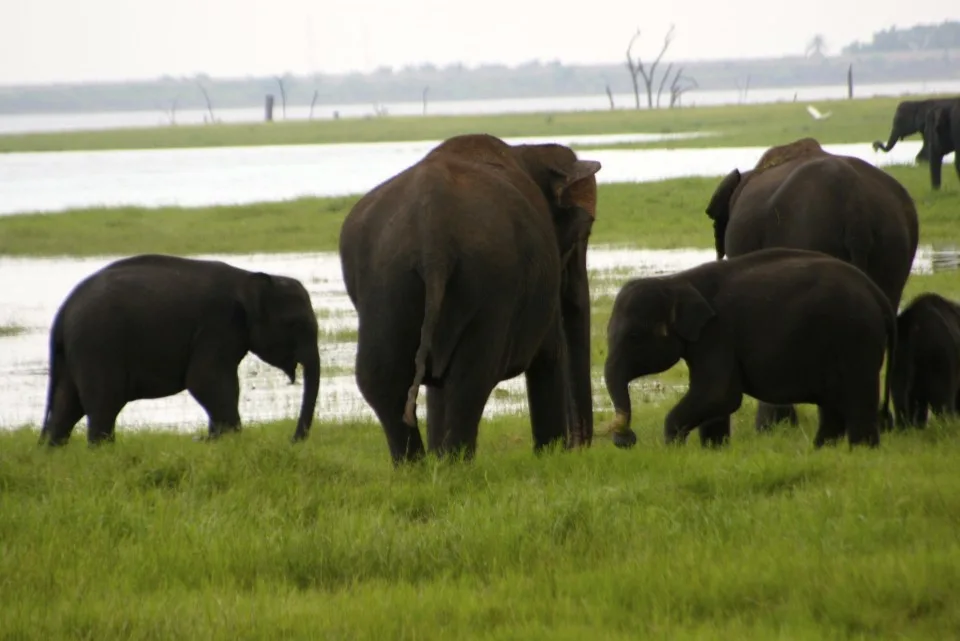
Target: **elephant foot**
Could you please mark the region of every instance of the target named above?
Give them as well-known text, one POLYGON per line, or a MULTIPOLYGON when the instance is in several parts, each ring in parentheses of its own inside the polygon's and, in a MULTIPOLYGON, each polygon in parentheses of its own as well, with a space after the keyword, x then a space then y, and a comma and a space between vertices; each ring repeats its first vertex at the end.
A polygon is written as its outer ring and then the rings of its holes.
POLYGON ((637 440, 636 434, 632 430, 626 429, 628 430, 614 432, 613 437, 613 442, 616 447, 622 449, 627 449, 631 448, 636 444, 637 440))

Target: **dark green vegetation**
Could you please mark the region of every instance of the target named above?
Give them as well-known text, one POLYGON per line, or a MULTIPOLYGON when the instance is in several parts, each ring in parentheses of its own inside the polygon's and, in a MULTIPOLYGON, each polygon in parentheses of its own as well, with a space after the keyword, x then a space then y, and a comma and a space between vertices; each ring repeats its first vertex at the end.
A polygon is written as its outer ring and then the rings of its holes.
MULTIPOLYGON (((323 251, 336 251, 340 225, 358 197, 311 199, 247 205, 200 208, 130 208, 75 210, 66 214, 32 214, 0 217, 0 255, 39 256, 83 256, 158 252, 184 254, 323 251)), ((651 248, 713 247, 712 227, 704 211, 720 177, 712 178, 685 178, 649 183, 600 185, 598 200, 598 216, 591 243, 651 248)), ((887 169, 905 184, 917 202, 921 220, 921 244, 957 242, 960 225, 960 184, 946 171, 942 191, 931 191, 926 166, 895 166, 887 169)))
POLYGON ((0 152, 203 147, 423 140, 438 140, 466 132, 483 132, 502 137, 521 136, 552 136, 591 134, 710 132, 718 135, 697 139, 626 145, 632 147, 673 147, 768 146, 785 143, 803 136, 814 136, 822 143, 867 142, 888 136, 898 98, 873 98, 860 100, 815 101, 819 110, 834 112, 828 120, 814 121, 804 108, 808 101, 770 104, 714 106, 670 109, 456 116, 416 116, 318 121, 290 121, 261 124, 191 125, 157 128, 0 135, 0 152))
POLYGON ((0 327, 0 337, 14 336, 23 333, 27 329, 23 327, 16 324, 2 324, 0 327))

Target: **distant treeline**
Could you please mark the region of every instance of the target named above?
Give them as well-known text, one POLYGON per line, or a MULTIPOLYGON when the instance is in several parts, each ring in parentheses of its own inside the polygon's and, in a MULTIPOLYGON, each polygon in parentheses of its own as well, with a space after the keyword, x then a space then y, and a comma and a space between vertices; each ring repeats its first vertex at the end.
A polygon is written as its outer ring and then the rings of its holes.
POLYGON ((867 43, 855 42, 843 49, 843 54, 853 54, 869 52, 878 52, 882 53, 912 51, 926 51, 960 49, 960 21, 945 21, 941 24, 919 25, 906 29, 899 29, 895 26, 874 33, 871 41, 867 43))
MULTIPOLYGON (((288 105, 373 104, 402 101, 420 102, 427 88, 427 100, 487 99, 606 94, 632 94, 632 85, 625 63, 569 66, 554 62, 531 62, 517 66, 485 65, 472 69, 459 64, 442 67, 424 65, 394 70, 383 68, 367 74, 282 76, 283 92, 276 78, 214 79, 204 75, 187 78, 166 77, 152 81, 0 87, 0 114, 139 110, 204 109, 215 113, 218 108, 261 107, 267 93, 276 96, 275 118, 280 118, 283 93, 288 105)), ((960 79, 960 49, 886 54, 863 52, 832 56, 787 57, 773 59, 673 62, 674 71, 681 67, 683 76, 695 80, 698 89, 739 91, 779 87, 845 84, 848 65, 853 64, 855 84, 960 79)), ((619 100, 617 107, 631 107, 634 101, 619 100)), ((667 63, 666 58, 658 69, 656 83, 667 63)), ((647 49, 659 43, 645 43, 647 49)))

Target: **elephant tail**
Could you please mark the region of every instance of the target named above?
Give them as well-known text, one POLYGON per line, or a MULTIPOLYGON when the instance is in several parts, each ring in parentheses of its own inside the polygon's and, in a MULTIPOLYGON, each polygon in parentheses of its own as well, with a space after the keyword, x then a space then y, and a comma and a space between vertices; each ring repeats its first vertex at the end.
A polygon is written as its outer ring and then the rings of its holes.
POLYGON ((415 375, 408 392, 403 419, 408 426, 415 427, 416 423, 416 403, 420 387, 426 374, 426 366, 427 358, 431 353, 434 334, 444 298, 448 274, 445 264, 426 264, 423 270, 425 286, 425 305, 423 321, 421 327, 420 342, 415 357, 415 375))
POLYGON ((884 392, 880 420, 883 429, 890 429, 893 425, 893 418, 890 409, 891 388, 895 369, 895 363, 898 337, 897 332, 897 314, 888 301, 884 298, 885 323, 887 332, 887 366, 884 379, 884 392))
POLYGON ((48 435, 49 421, 53 408, 54 396, 65 367, 65 344, 63 334, 63 313, 58 313, 50 330, 48 388, 43 420, 40 436, 40 443, 44 442, 48 435))

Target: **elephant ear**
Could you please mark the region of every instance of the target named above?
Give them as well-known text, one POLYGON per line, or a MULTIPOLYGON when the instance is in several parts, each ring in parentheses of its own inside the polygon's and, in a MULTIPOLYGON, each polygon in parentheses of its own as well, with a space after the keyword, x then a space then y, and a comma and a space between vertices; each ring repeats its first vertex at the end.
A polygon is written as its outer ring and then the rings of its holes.
POLYGON ((706 214, 711 218, 715 220, 725 220, 729 217, 730 203, 734 192, 741 182, 742 175, 738 169, 734 169, 725 176, 717 187, 706 208, 706 214))
POLYGON ((267 315, 269 308, 268 300, 275 284, 271 275, 261 272, 255 272, 245 279, 240 292, 240 302, 250 323, 262 323, 267 315))
POLYGON ((577 160, 567 169, 551 168, 551 186, 554 198, 554 205, 563 208, 579 207, 587 212, 592 220, 596 218, 597 189, 595 175, 601 168, 601 164, 597 161, 591 160, 577 160))
POLYGON ((699 337, 706 323, 717 315, 714 310, 696 288, 689 284, 684 284, 676 288, 674 295, 670 312, 670 324, 679 336, 687 342, 695 342, 699 337))

